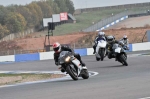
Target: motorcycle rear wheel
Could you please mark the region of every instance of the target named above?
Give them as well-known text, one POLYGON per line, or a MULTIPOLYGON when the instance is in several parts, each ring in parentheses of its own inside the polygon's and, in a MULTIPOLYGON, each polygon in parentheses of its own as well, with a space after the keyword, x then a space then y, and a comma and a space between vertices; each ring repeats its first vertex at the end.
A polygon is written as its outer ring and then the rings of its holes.
POLYGON ((96 56, 96 60, 99 61, 100 59, 101 58, 97 58, 96 56))
POLYGON ((88 79, 89 78, 89 74, 87 69, 83 69, 82 72, 81 77, 84 79, 88 79))

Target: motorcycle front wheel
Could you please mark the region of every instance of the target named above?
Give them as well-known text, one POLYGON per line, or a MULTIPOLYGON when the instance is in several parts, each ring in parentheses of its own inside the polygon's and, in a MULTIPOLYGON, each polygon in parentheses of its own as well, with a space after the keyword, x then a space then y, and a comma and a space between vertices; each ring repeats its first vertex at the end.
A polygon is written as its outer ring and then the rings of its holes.
POLYGON ((101 49, 100 55, 101 57, 101 61, 105 60, 104 59, 105 50, 103 49, 101 49))
POLYGON ((67 66, 66 69, 67 73, 70 75, 73 80, 78 80, 78 75, 76 69, 71 67, 72 66, 67 66))
POLYGON ((121 54, 120 56, 120 60, 121 60, 123 65, 128 66, 128 63, 127 62, 124 54, 121 54))

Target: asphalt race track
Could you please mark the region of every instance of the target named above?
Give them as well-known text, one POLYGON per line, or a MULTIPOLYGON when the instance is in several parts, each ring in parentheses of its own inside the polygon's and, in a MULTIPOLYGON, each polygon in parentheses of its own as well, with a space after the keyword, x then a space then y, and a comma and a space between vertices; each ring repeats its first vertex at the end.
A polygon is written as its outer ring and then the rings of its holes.
MULTIPOLYGON (((49 82, 32 84, 16 86, 0 88, 0 99, 150 99, 150 56, 134 56, 128 57, 128 60, 129 66, 123 66, 119 63, 115 61, 115 59, 110 60, 106 58, 103 62, 99 61, 99 62, 96 61, 94 56, 84 56, 86 57, 82 57, 87 66, 89 71, 94 71, 99 73, 98 75, 88 78, 90 79, 85 80, 81 79, 77 81, 73 81, 71 78, 58 81, 49 82)), ((14 71, 18 70, 27 71, 58 71, 57 67, 54 64, 53 60, 47 60, 45 61, 24 62, 16 63, 4 64, 0 64, 0 71, 14 71)))

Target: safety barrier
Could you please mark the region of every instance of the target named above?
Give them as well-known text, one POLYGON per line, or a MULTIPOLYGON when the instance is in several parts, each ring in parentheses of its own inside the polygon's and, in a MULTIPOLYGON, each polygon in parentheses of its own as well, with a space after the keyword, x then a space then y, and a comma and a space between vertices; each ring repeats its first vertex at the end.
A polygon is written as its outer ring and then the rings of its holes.
MULTIPOLYGON (((15 62, 30 61, 45 60, 51 59, 55 58, 53 56, 54 52, 52 51, 48 52, 35 53, 31 54, 20 54, 14 55, 4 56, 0 56, 0 62, 15 62)), ((129 44, 129 50, 130 52, 135 51, 150 50, 150 42, 144 42, 146 43, 141 43, 129 44)), ((83 49, 75 49, 75 53, 79 53, 81 56, 93 55, 93 48, 85 48, 83 49)))
POLYGON ((77 49, 73 50, 76 52, 74 53, 78 53, 82 56, 86 56, 87 54, 87 48, 83 48, 85 49, 77 49))
POLYGON ((97 30, 98 31, 103 30, 109 27, 118 23, 119 22, 124 20, 128 18, 128 16, 125 16, 121 18, 116 20, 117 21, 111 22, 113 23, 108 24, 105 26, 97 30))
POLYGON ((40 56, 39 53, 34 53, 32 54, 23 54, 15 55, 15 62, 29 61, 31 61, 40 60, 40 56))
POLYGON ((6 56, 0 56, 0 62, 14 62, 15 60, 15 55, 10 55, 6 56))
POLYGON ((150 42, 147 42, 143 43, 138 43, 132 44, 132 51, 137 51, 146 50, 150 50, 150 42))
POLYGON ((43 52, 38 54, 40 54, 39 57, 40 55, 40 60, 44 60, 53 59, 54 57, 53 58, 54 54, 53 56, 54 52, 52 51, 50 52, 43 52))

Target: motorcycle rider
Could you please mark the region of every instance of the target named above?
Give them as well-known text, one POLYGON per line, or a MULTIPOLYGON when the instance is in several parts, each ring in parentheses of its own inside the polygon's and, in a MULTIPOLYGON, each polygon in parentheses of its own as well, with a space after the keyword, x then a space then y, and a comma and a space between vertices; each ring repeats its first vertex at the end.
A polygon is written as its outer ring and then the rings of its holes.
MULTIPOLYGON (((108 57, 109 59, 114 58, 115 58, 114 56, 113 47, 112 49, 113 45, 113 44, 117 43, 118 44, 122 46, 123 46, 122 43, 118 42, 120 41, 115 40, 115 37, 111 35, 109 36, 107 36, 107 42, 108 42, 106 46, 106 48, 108 52, 108 57)), ((126 52, 125 55, 127 58, 126 52)), ((116 60, 117 62, 117 59, 116 60)))
POLYGON ((105 34, 105 32, 100 32, 102 31, 98 32, 98 36, 95 37, 93 48, 94 50, 93 54, 97 53, 96 52, 96 48, 99 40, 103 40, 106 41, 107 40, 105 34))
MULTIPOLYGON (((85 63, 81 60, 81 56, 79 54, 75 53, 74 54, 74 50, 67 46, 64 46, 57 42, 56 41, 53 45, 54 55, 54 60, 56 65, 58 66, 59 64, 58 59, 61 52, 62 51, 67 51, 71 52, 74 56, 75 57, 79 60, 82 66, 85 67, 85 63)), ((62 72, 64 72, 66 71, 62 68, 60 68, 62 72)))
POLYGON ((124 35, 122 39, 119 41, 122 41, 124 44, 125 50, 129 50, 129 41, 127 37, 127 35, 124 35))

